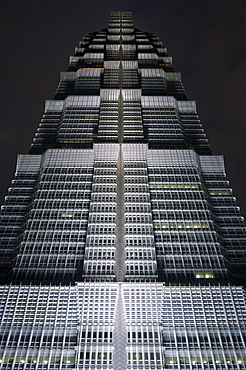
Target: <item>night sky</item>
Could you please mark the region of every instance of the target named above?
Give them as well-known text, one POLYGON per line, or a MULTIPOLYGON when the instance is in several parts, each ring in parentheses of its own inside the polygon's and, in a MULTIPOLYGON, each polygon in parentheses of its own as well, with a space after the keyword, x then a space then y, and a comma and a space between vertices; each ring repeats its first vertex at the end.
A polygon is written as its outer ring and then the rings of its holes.
POLYGON ((1 33, 1 109, 0 134, 1 146, 0 169, 1 173, 0 194, 0 203, 2 203, 14 174, 17 154, 28 153, 33 137, 43 112, 45 99, 52 99, 59 80, 59 72, 67 70, 68 56, 73 54, 74 48, 86 33, 96 31, 107 27, 110 10, 129 10, 133 12, 134 26, 144 31, 156 33, 173 58, 174 69, 182 72, 182 79, 189 99, 196 100, 200 118, 209 139, 213 154, 224 154, 228 178, 236 196, 243 215, 246 216, 246 148, 245 144, 246 126, 246 0, 141 0, 88 1, 80 0, 2 0, 0 7, 1 17, 0 21, 1 33))

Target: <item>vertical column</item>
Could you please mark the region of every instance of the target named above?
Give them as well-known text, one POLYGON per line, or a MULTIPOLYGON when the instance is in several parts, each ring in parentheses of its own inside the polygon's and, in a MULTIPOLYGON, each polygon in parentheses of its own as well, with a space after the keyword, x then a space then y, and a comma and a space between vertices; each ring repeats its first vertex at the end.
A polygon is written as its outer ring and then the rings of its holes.
POLYGON ((116 181, 117 161, 119 149, 119 144, 95 144, 94 147, 95 159, 90 208, 85 253, 84 268, 83 277, 88 281, 112 281, 115 277, 114 264, 115 266, 115 218, 116 196, 116 181))
POLYGON ((116 307, 114 323, 113 342, 114 347, 113 360, 114 370, 123 370, 127 368, 127 354, 126 350, 127 340, 126 319, 125 310, 124 299, 121 282, 118 286, 118 295, 116 307))
POLYGON ((122 282, 124 279, 126 271, 125 260, 126 256, 125 249, 125 197, 124 192, 125 194, 124 177, 124 162, 123 158, 121 144, 120 149, 118 156, 117 167, 117 185, 116 208, 116 220, 115 235, 116 233, 115 245, 116 249, 115 254, 115 258, 116 262, 115 267, 115 274, 117 282, 122 282))
POLYGON ((123 103, 123 114, 124 136, 124 142, 143 142, 144 137, 142 117, 141 108, 141 90, 137 89, 122 89, 123 103))
POLYGON ((126 280, 127 281, 153 281, 157 278, 156 269, 156 258, 154 242, 152 218, 148 180, 146 156, 147 154, 147 145, 143 144, 122 144, 124 158, 125 184, 126 229, 126 280))
POLYGON ((119 89, 101 89, 101 99, 100 114, 98 132, 98 141, 103 143, 108 142, 118 142, 118 131, 119 109, 119 89))

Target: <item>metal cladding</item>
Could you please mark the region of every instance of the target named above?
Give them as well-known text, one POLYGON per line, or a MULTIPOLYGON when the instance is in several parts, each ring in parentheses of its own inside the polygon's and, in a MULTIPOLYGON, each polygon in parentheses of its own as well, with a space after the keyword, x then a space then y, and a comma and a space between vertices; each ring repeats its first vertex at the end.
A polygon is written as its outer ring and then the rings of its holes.
POLYGON ((53 100, 46 101, 45 110, 28 155, 19 155, 15 175, 1 211, 0 285, 0 343, 0 369, 115 369, 246 369, 246 309, 245 305, 246 243, 245 225, 226 178, 223 157, 212 155, 206 136, 196 111, 196 103, 187 99, 180 73, 174 71, 171 58, 155 34, 134 29, 131 12, 111 12, 108 28, 86 35, 70 58, 68 70, 60 74, 60 81, 53 100))

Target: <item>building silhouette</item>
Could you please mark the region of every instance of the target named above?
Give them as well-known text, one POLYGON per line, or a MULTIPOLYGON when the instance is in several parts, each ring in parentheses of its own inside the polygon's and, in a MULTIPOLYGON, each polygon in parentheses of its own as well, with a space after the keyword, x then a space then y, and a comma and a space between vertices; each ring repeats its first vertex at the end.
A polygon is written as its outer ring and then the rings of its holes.
POLYGON ((19 155, 15 175, 1 211, 1 293, 0 366, 4 369, 246 369, 246 355, 245 258, 246 236, 244 222, 226 178, 223 157, 212 155, 206 136, 197 114, 195 102, 188 100, 179 73, 174 71, 171 58, 155 34, 134 29, 131 12, 111 12, 108 28, 86 35, 70 58, 67 72, 62 72, 54 99, 46 101, 44 113, 34 138, 29 155, 19 155))

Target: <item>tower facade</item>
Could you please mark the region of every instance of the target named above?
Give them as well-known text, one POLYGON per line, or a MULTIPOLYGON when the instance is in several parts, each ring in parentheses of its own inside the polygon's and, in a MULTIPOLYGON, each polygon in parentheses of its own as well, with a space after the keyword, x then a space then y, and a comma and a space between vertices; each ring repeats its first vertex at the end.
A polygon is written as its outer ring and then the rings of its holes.
POLYGON ((19 155, 16 172, 1 212, 1 294, 0 367, 6 369, 246 369, 246 355, 245 258, 246 237, 245 226, 226 178, 223 157, 212 155, 207 139, 197 114, 195 102, 188 100, 179 73, 174 71, 171 59, 155 35, 134 28, 131 12, 111 12, 108 28, 85 36, 70 59, 67 72, 62 72, 59 84, 53 100, 46 101, 44 114, 33 141, 29 155, 19 155))

